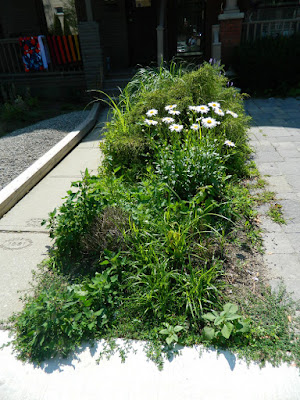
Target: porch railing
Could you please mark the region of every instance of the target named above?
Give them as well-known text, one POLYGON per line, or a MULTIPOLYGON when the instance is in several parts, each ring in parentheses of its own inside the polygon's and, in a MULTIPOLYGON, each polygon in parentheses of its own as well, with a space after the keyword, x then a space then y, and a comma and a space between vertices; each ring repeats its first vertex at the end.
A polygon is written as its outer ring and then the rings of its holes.
MULTIPOLYGON (((42 71, 34 72, 39 74, 53 72, 53 73, 62 72, 82 71, 83 68, 79 43, 78 35, 70 35, 66 36, 46 36, 45 41, 49 55, 48 69, 42 71)), ((18 38, 13 38, 9 39, 0 39, 0 74, 7 74, 11 75, 20 74, 24 74, 25 70, 22 57, 22 53, 18 38)), ((30 72, 25 73, 30 75, 30 72)))
POLYGON ((294 19, 271 20, 248 22, 244 22, 242 26, 242 42, 253 41, 260 38, 267 37, 290 36, 296 33, 300 33, 300 18, 294 19))

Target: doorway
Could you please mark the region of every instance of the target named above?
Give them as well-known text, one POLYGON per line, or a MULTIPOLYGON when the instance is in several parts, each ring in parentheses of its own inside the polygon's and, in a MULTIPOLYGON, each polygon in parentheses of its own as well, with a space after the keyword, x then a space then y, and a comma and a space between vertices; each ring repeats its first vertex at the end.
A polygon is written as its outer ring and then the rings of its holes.
POLYGON ((157 54, 157 36, 156 32, 157 22, 157 15, 156 0, 127 0, 127 16, 128 38, 128 53, 130 66, 143 65, 147 65, 156 60, 157 54))

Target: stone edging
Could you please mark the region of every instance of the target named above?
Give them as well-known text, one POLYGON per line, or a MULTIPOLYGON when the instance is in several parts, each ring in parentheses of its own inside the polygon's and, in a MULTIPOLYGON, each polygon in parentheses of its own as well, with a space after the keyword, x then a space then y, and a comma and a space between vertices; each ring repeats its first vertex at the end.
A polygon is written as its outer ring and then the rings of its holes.
POLYGON ((100 104, 96 102, 93 106, 88 116, 76 129, 71 132, 41 157, 10 183, 0 191, 0 218, 7 212, 26 194, 54 167, 72 150, 93 127, 97 121, 100 110, 100 104))

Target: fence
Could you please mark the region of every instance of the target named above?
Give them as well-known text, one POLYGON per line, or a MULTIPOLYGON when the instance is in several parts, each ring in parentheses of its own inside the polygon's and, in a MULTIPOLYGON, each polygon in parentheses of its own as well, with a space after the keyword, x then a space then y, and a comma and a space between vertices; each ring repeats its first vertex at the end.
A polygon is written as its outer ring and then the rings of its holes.
MULTIPOLYGON (((46 36, 44 39, 45 46, 47 49, 49 55, 48 60, 48 68, 37 72, 38 74, 47 73, 68 72, 83 71, 82 61, 78 35, 69 35, 67 36, 46 36)), ((14 38, 10 39, 0 39, 0 74, 10 75, 25 74, 25 67, 24 67, 22 50, 19 42, 19 38, 14 38)), ((30 73, 26 72, 27 76, 30 73)))
POLYGON ((253 41, 260 38, 267 37, 290 36, 296 33, 300 33, 300 18, 276 20, 270 20, 250 22, 244 22, 242 26, 242 42, 253 41))

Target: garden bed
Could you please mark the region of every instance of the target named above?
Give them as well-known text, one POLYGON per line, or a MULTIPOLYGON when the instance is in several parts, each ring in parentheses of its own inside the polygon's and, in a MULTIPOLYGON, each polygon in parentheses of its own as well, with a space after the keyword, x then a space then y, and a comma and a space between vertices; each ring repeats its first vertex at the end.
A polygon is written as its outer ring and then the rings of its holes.
POLYGON ((13 343, 20 358, 39 362, 59 354, 65 356, 84 340, 106 339, 111 352, 115 350, 115 338, 147 340, 149 357, 161 366, 164 355, 174 354, 178 344, 187 346, 200 343, 230 349, 250 359, 278 363, 282 361, 299 362, 299 344, 296 337, 292 303, 282 290, 274 295, 264 281, 265 272, 259 256, 260 244, 255 207, 262 198, 251 194, 245 180, 255 177, 255 168, 249 160, 251 152, 247 136, 249 118, 244 113, 242 95, 234 88, 229 86, 221 68, 204 63, 201 67, 193 70, 174 65, 169 68, 141 69, 124 90, 117 103, 109 99, 112 110, 112 121, 106 125, 106 139, 102 146, 105 158, 101 173, 92 177, 87 170, 82 180, 73 183, 74 191, 69 191, 64 205, 50 213, 47 225, 55 243, 39 277, 34 295, 25 299, 24 310, 11 319, 11 328, 15 335, 13 343))

